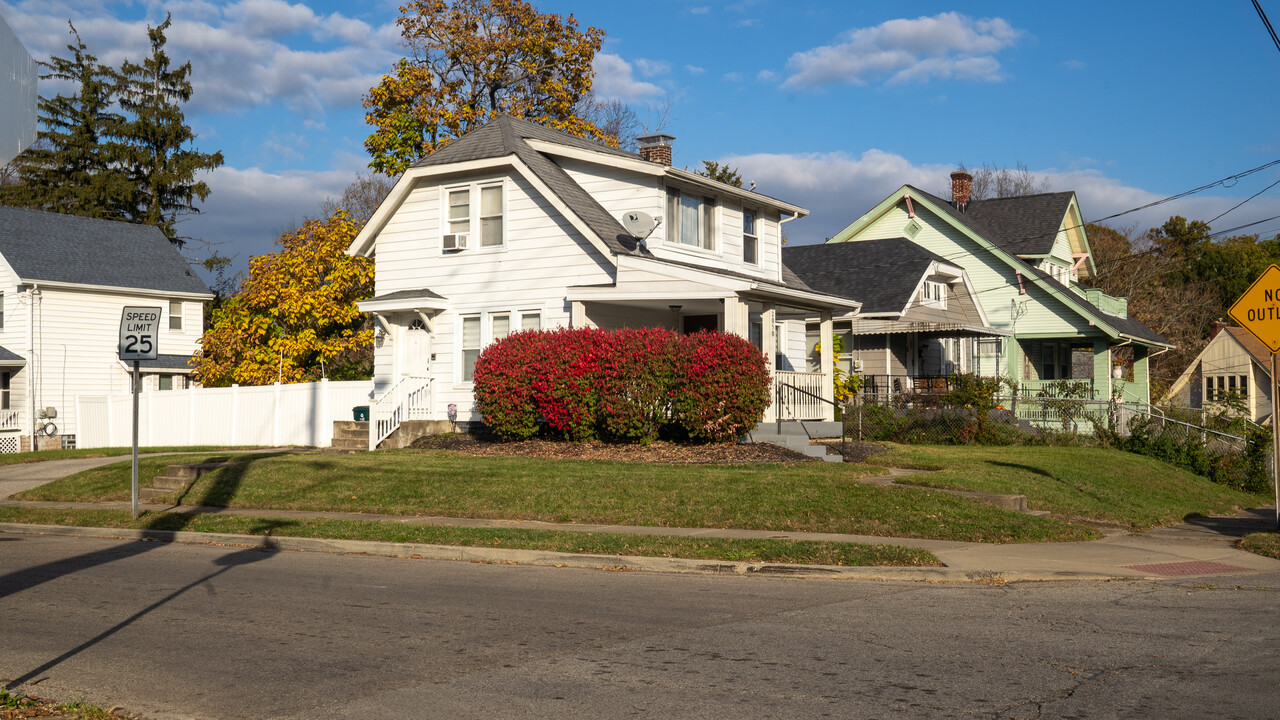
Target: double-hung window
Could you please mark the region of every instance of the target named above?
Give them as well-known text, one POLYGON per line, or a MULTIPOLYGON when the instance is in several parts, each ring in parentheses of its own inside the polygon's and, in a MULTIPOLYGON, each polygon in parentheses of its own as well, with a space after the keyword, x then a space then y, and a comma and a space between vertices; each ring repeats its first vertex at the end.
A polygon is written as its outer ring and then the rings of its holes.
POLYGON ((743 213, 743 261, 749 264, 758 264, 758 236, 756 227, 757 219, 755 210, 744 208, 743 213))
POLYGON ((445 233, 463 235, 468 237, 467 246, 483 248, 500 247, 504 245, 505 201, 503 184, 497 183, 450 188, 446 192, 447 217, 445 233))
POLYGON ((182 330, 183 326, 183 305, 182 301, 169 301, 169 330, 182 330))
POLYGON ((461 341, 462 361, 462 382, 469 382, 473 380, 475 365, 482 348, 481 327, 481 315, 462 316, 462 337, 461 341))
POLYGON ((668 242, 709 250, 714 250, 714 226, 716 202, 714 198, 688 194, 676 189, 668 189, 668 214, 669 221, 668 242))

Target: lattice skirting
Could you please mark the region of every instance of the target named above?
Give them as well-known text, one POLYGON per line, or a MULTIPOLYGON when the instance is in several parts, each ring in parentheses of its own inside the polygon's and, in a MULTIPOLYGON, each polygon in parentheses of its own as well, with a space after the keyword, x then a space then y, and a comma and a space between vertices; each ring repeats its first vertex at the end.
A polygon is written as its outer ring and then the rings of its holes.
POLYGON ((0 453, 9 454, 20 452, 20 437, 16 434, 0 435, 0 453))

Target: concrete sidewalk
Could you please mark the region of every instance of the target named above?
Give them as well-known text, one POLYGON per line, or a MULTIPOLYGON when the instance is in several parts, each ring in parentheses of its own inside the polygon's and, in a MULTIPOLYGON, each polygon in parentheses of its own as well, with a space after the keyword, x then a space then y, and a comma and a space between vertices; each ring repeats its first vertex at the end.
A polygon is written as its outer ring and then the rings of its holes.
MULTIPOLYGON (((134 538, 316 551, 544 565, 679 572, 784 574, 789 576, 940 581, 986 581, 1198 577, 1280 572, 1280 561, 1235 549, 1235 542, 1246 533, 1274 529, 1274 514, 1270 508, 1243 512, 1231 518, 1203 518, 1176 526, 1137 533, 1114 529, 1097 541, 1065 543, 1002 544, 821 533, 610 525, 564 524, 529 521, 382 515, 351 513, 147 505, 150 510, 177 513, 238 515, 287 520, 324 519, 375 521, 405 524, 531 529, 597 533, 755 539, 803 540, 905 546, 930 550, 945 564, 945 568, 846 568, 608 556, 587 556, 552 552, 356 541, 226 535, 207 533, 55 527, 0 523, 0 532, 134 538)), ((131 509, 128 502, 90 503, 29 502, 6 500, 16 486, 23 490, 90 467, 129 460, 125 457, 42 462, 43 466, 13 466, 35 470, 22 480, 8 468, 0 468, 0 505, 66 509, 131 509)))

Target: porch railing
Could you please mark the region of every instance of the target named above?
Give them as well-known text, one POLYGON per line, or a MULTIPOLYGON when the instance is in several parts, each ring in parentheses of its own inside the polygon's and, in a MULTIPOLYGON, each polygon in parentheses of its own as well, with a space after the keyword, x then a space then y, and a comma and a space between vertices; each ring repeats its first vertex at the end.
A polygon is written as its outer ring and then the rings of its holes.
POLYGON ((21 419, 21 410, 12 410, 10 411, 0 411, 0 431, 6 431, 19 430, 23 429, 21 419))
POLYGON ((775 413, 778 420, 820 420, 824 419, 823 396, 823 374, 814 373, 787 371, 776 371, 774 380, 776 405, 775 413))
POLYGON ((896 375, 863 375, 863 384, 862 393, 870 395, 898 395, 910 393, 946 393, 954 388, 955 376, 896 375))
POLYGON ((429 378, 417 376, 404 376, 385 393, 373 401, 370 406, 369 449, 374 451, 380 443, 392 434, 407 420, 430 419, 433 406, 433 389, 429 378))

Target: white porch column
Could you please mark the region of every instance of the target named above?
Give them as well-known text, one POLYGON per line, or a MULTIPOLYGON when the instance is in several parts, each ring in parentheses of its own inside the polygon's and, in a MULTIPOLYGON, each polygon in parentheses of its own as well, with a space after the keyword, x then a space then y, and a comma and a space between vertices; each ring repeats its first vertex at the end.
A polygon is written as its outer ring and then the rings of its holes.
POLYGON ((570 328, 582 328, 587 326, 587 321, 585 309, 585 303, 580 301, 571 301, 571 305, 570 328))
POLYGON ((734 334, 749 340, 749 310, 747 304, 735 295, 724 299, 724 329, 726 333, 734 334))
MULTIPOLYGON (((761 315, 761 347, 772 382, 773 402, 766 411, 765 422, 776 421, 777 383, 777 359, 774 351, 777 342, 776 323, 776 305, 772 303, 764 303, 761 315)), ((749 326, 749 317, 748 308, 744 305, 744 312, 749 326)), ((749 329, 746 334, 749 339, 749 329)))
MULTIPOLYGON (((820 313, 820 358, 822 379, 822 394, 824 399, 828 401, 834 401, 834 383, 833 332, 832 314, 830 310, 825 310, 820 313)), ((824 402, 822 406, 823 410, 823 421, 834 421, 834 406, 824 402)))

